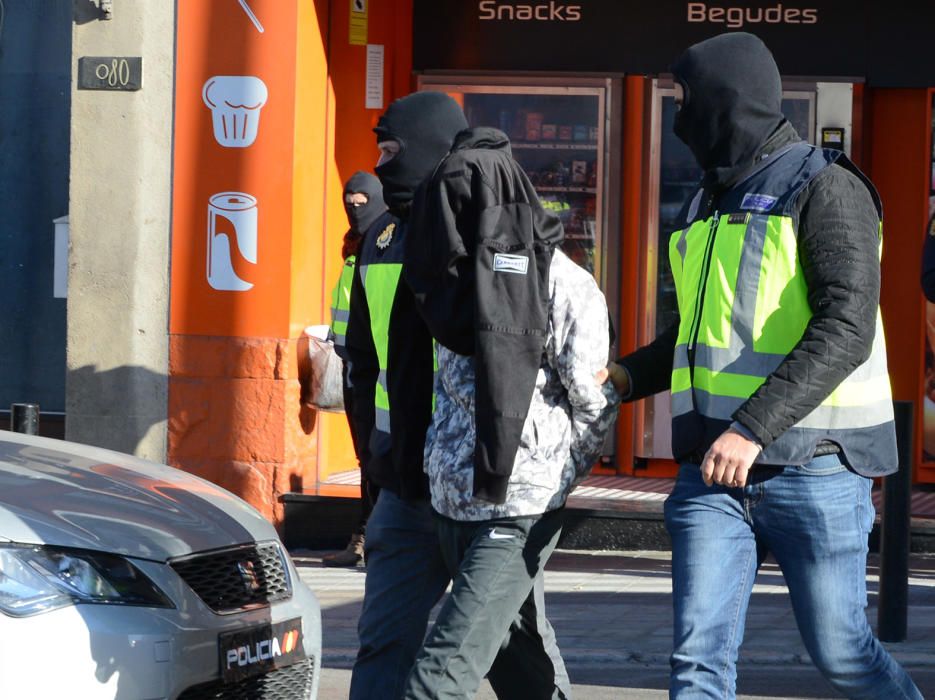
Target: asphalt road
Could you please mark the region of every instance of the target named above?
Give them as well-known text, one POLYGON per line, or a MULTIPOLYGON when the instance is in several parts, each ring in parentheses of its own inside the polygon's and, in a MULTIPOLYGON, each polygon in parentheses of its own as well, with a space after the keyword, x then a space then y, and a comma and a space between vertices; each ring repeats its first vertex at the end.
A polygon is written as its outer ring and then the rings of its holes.
MULTIPOLYGON (((668 552, 588 552, 556 551, 546 570, 547 613, 554 626, 576 697, 597 700, 608 698, 667 698, 667 662, 671 641, 669 558, 668 552)), ((799 639, 782 576, 777 567, 767 562, 758 576, 748 614, 745 637, 738 666, 738 699, 839 698, 815 670, 799 639)), ((323 671, 320 696, 321 700, 347 699, 351 667, 356 649, 356 624, 363 592, 364 569, 323 569, 318 552, 294 552, 303 579, 312 587, 321 602, 323 619, 323 671)), ((886 646, 908 669, 925 696, 935 698, 935 555, 912 555, 909 585, 908 640, 886 646)), ((868 575, 869 600, 868 617, 876 623, 876 559, 871 559, 868 575)), ((495 697, 486 684, 477 697, 481 700, 491 700, 495 697)))

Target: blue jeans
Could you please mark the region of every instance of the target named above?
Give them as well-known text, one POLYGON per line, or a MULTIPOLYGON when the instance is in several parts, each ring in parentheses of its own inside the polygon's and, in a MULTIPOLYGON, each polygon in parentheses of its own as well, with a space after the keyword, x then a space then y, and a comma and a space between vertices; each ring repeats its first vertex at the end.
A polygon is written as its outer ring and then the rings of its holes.
POLYGON ((451 578, 443 560, 429 501, 407 501, 382 488, 368 522, 365 543, 366 578, 363 607, 358 624, 360 647, 352 672, 350 700, 399 700, 404 683, 425 636, 430 611, 442 596, 451 578))
POLYGON ((867 620, 866 567, 869 534, 874 519, 869 480, 848 470, 837 455, 826 455, 802 466, 754 467, 746 488, 706 487, 697 464, 682 464, 675 487, 665 504, 665 522, 673 544, 672 566, 674 617, 674 649, 671 659, 670 698, 735 698, 736 661, 757 568, 768 551, 772 553, 784 575, 799 631, 815 665, 837 690, 848 698, 889 699, 908 698, 921 700, 922 695, 907 674, 875 638, 867 620))

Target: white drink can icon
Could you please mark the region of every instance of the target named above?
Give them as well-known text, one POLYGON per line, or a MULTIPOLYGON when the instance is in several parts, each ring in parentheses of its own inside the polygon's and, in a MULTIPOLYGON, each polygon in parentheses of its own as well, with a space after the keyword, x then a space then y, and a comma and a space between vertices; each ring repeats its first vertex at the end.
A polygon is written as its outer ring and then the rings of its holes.
POLYGON ((207 281, 212 288, 223 291, 245 291, 251 289, 254 285, 238 276, 233 266, 232 252, 235 247, 231 241, 233 237, 240 257, 252 264, 257 264, 258 216, 257 198, 242 192, 221 192, 209 198, 207 229, 207 281))
POLYGON ((202 95, 203 100, 212 113, 213 132, 216 140, 221 146, 235 148, 249 147, 256 139, 259 127, 261 110, 268 98, 268 91, 266 85, 260 78, 253 76, 213 76, 204 83, 202 95))

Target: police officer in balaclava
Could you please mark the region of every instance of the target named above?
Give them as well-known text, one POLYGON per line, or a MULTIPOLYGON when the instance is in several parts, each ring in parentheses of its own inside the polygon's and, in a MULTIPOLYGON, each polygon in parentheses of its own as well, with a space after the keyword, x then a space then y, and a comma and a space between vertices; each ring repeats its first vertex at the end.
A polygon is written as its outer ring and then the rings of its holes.
MULTIPOLYGON (((344 361, 342 369, 344 406, 355 455, 360 467, 360 449, 353 420, 353 395, 349 381, 349 366, 345 349, 346 341, 346 330, 350 307, 350 298, 359 245, 366 232, 386 209, 379 180, 369 172, 357 171, 346 182, 343 193, 343 201, 349 227, 343 237, 341 253, 344 263, 338 282, 332 293, 332 328, 335 350, 344 361)), ((370 484, 365 470, 361 469, 360 519, 344 550, 322 556, 324 566, 357 566, 363 559, 366 525, 378 492, 377 488, 370 484)))
POLYGON ((381 490, 368 524, 365 545, 367 576, 364 601, 358 628, 360 646, 352 674, 350 700, 398 699, 426 631, 429 613, 451 580, 441 556, 430 505, 423 459, 424 438, 431 419, 433 383, 433 346, 431 337, 414 304, 414 298, 403 280, 402 268, 409 211, 417 189, 448 152, 457 134, 468 126, 460 106, 449 96, 436 92, 418 92, 392 102, 374 128, 381 156, 375 171, 382 185, 382 197, 389 209, 375 219, 361 245, 353 287, 347 340, 355 407, 355 424, 361 444, 361 460, 369 480, 381 490))
POLYGON ((392 213, 405 219, 417 188, 432 172, 451 147, 456 134, 469 126, 459 104, 446 94, 437 92, 417 92, 394 101, 380 118, 375 129, 381 156, 375 171, 383 185, 383 198, 392 213))
POLYGON ((348 220, 349 228, 344 237, 342 247, 342 258, 346 259, 350 256, 357 254, 359 242, 369 228, 386 209, 382 196, 382 187, 377 177, 367 171, 357 171, 346 183, 343 191, 344 205, 348 220))
POLYGON ((689 47, 672 65, 680 108, 673 127, 705 172, 696 195, 685 206, 670 237, 669 255, 677 290, 680 321, 651 344, 610 365, 611 379, 629 401, 671 388, 673 456, 682 464, 664 512, 672 544, 674 648, 671 660, 670 698, 735 698, 737 658, 753 581, 767 552, 773 554, 786 580, 802 640, 819 670, 843 696, 854 698, 922 698, 912 680, 875 638, 865 616, 867 539, 873 520, 870 478, 894 472, 898 464, 885 346, 879 314, 881 205, 874 186, 841 151, 806 144, 783 116, 780 71, 765 44, 751 33, 725 33, 689 47))
POLYGON ((722 189, 731 184, 752 165, 761 148, 786 119, 781 111, 782 89, 780 76, 772 56, 759 39, 749 34, 736 33, 721 35, 689 49, 671 67, 678 87, 682 92, 679 109, 674 119, 674 133, 689 147, 705 174, 703 184, 712 189, 722 189))

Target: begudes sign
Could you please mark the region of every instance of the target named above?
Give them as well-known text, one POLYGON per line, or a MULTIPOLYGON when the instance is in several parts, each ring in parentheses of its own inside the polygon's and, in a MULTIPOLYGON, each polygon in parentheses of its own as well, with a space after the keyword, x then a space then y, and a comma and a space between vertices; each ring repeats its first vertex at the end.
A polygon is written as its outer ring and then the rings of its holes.
POLYGON ((690 23, 701 23, 722 24, 731 29, 741 29, 752 25, 767 24, 803 25, 817 24, 819 11, 816 7, 791 7, 778 4, 768 7, 725 6, 700 2, 688 2, 686 8, 686 20, 690 23))
POLYGON ((774 53, 783 75, 862 81, 881 86, 935 85, 935 62, 925 56, 924 48, 930 44, 925 28, 935 26, 935 3, 886 3, 867 0, 626 0, 528 0, 521 2, 502 0, 414 0, 414 66, 415 70, 585 72, 657 75, 667 73, 672 62, 689 45, 727 31, 749 31, 761 37, 774 53))

